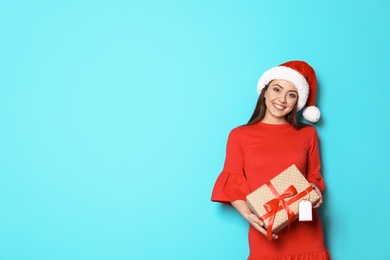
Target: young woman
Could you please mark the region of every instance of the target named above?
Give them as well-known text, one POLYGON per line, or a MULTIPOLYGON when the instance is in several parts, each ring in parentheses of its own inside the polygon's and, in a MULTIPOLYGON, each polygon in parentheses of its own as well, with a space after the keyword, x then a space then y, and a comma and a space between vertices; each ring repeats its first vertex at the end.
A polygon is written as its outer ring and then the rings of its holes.
POLYGON ((302 116, 309 121, 314 122, 318 121, 320 114, 319 109, 314 106, 316 90, 316 74, 310 65, 302 61, 290 61, 279 66, 271 68, 260 77, 257 90, 260 95, 252 116, 247 124, 235 128, 230 132, 227 144, 225 164, 215 184, 212 195, 212 201, 233 205, 250 224, 249 233, 249 242, 250 254, 248 260, 272 259, 279 260, 317 259, 325 260, 331 258, 324 244, 322 226, 316 209, 322 204, 322 194, 325 188, 325 184, 320 172, 321 163, 318 147, 318 137, 315 127, 298 122, 297 112, 306 106, 302 116), (273 241, 267 241, 265 225, 250 209, 246 201, 246 196, 293 164, 296 165, 320 196, 320 201, 314 206, 313 220, 304 222, 294 221, 289 230, 286 228, 273 236, 273 241))

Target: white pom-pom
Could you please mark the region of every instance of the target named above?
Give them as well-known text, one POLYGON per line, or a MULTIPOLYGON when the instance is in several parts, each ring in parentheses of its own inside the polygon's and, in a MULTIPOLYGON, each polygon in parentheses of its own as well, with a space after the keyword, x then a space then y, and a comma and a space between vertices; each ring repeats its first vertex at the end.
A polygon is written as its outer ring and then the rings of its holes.
POLYGON ((307 120, 314 123, 318 121, 319 120, 321 115, 320 111, 317 107, 313 106, 308 106, 310 107, 305 108, 303 112, 303 117, 307 120))

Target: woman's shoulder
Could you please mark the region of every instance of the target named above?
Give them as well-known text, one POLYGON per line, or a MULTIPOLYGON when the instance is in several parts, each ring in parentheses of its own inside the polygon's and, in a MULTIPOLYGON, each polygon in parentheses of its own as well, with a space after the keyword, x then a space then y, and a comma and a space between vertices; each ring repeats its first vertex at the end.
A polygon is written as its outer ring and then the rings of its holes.
POLYGON ((239 125, 241 126, 237 126, 230 130, 229 136, 230 135, 238 135, 242 134, 243 128, 246 126, 244 125, 239 125))
POLYGON ((237 126, 230 130, 229 136, 235 138, 241 138, 248 135, 249 133, 253 131, 253 125, 249 125, 245 124, 247 125, 241 125, 237 126))
POLYGON ((231 130, 231 134, 232 132, 235 133, 239 133, 244 134, 249 131, 253 131, 256 127, 256 125, 252 124, 243 124, 245 125, 240 125, 235 127, 231 130))
POLYGON ((298 131, 304 134, 306 134, 311 136, 313 135, 317 135, 317 131, 315 127, 315 126, 308 124, 302 124, 300 129, 298 131))
POLYGON ((313 131, 317 131, 316 130, 315 126, 311 125, 312 124, 301 123, 301 129, 309 130, 313 131))

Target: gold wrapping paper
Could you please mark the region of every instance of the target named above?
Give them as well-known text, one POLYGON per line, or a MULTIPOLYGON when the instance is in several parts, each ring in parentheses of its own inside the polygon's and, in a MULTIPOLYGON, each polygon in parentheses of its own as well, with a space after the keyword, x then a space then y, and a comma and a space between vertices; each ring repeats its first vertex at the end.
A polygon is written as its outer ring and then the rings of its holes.
MULTIPOLYGON (((318 202, 320 198, 313 188, 313 190, 309 192, 305 191, 308 187, 310 189, 310 184, 294 164, 272 179, 271 178, 270 182, 280 195, 291 185, 293 185, 297 191, 297 194, 283 200, 288 201, 296 196, 301 196, 301 198, 289 205, 290 209, 295 213, 294 220, 298 219, 299 209, 298 211, 299 202, 304 199, 311 201, 313 205, 318 202)), ((267 211, 263 205, 276 197, 265 183, 246 197, 248 205, 251 209, 264 223, 267 229, 269 225, 270 216, 267 217, 267 211)), ((281 208, 276 214, 272 228, 272 233, 277 233, 288 225, 288 216, 285 209, 281 208)))

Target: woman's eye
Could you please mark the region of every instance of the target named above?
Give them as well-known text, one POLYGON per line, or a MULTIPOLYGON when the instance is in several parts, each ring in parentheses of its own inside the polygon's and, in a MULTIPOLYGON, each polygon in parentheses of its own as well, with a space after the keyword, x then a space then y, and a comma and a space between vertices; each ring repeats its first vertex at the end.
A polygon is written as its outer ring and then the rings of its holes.
POLYGON ((296 94, 290 94, 291 99, 292 98, 296 98, 296 94))
POLYGON ((280 89, 276 87, 272 89, 276 92, 279 92, 280 90, 280 89))

